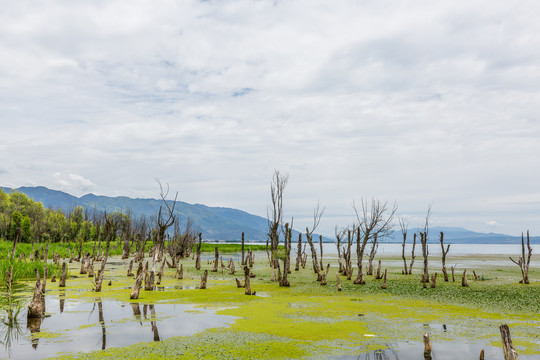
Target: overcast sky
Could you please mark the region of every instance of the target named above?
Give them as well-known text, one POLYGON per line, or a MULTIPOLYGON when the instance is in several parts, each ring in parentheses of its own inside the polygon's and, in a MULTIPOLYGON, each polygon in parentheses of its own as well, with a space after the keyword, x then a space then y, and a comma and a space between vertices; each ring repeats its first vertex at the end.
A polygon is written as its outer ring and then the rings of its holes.
POLYGON ((4 1, 0 10, 0 185, 11 187, 43 185, 79 196, 90 192, 107 196, 159 197, 156 176, 185 202, 237 208, 264 217, 270 198, 269 185, 275 168, 290 176, 283 203, 287 218, 294 216, 297 229, 304 229, 318 200, 327 208, 319 230, 333 236, 335 224, 343 226, 355 220, 351 204, 371 197, 399 205, 398 213, 413 227, 421 224, 428 205, 432 205, 431 226, 461 226, 477 231, 516 234, 529 229, 538 236, 540 227, 540 1, 316 1, 78 1, 4 1))

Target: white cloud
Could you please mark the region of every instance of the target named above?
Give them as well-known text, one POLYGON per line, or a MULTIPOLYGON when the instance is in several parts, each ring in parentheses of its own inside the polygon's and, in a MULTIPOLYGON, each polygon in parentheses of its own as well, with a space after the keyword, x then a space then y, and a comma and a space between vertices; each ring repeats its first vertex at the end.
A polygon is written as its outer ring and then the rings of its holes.
POLYGON ((57 185, 77 192, 89 190, 111 195, 156 196, 154 176, 178 189, 185 201, 240 208, 264 216, 268 199, 268 186, 274 167, 291 174, 285 206, 289 215, 308 219, 318 198, 327 206, 328 222, 320 224, 332 235, 334 216, 352 220, 351 198, 374 196, 399 203, 401 211, 419 219, 429 203, 434 205, 433 221, 446 225, 466 225, 473 229, 484 228, 494 209, 512 220, 501 222, 501 231, 514 233, 537 222, 529 200, 536 197, 539 161, 540 70, 536 64, 540 54, 538 12, 540 5, 533 2, 512 3, 474 0, 462 3, 351 1, 267 1, 179 2, 115 1, 84 3, 52 1, 27 7, 23 2, 6 3, 0 16, 0 121, 3 137, 0 148, 5 183, 57 185), (69 174, 84 174, 91 182, 70 178, 69 174), (499 199, 518 199, 508 207, 499 199), (51 181, 51 170, 62 173, 51 181))
POLYGON ((52 176, 56 183, 60 188, 62 190, 75 195, 80 195, 85 194, 95 189, 96 185, 90 180, 80 175, 72 173, 64 174, 59 172, 55 172, 52 176))

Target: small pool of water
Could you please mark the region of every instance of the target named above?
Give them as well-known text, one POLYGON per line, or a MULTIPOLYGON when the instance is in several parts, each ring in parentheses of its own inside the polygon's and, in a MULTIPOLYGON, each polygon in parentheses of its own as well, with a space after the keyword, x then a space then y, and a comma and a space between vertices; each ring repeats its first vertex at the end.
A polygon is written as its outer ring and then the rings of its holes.
POLYGON ((211 309, 188 304, 159 304, 153 305, 103 300, 96 298, 90 302, 74 301, 48 295, 45 299, 47 317, 28 322, 26 309, 18 317, 18 328, 9 328, 0 322, 0 340, 3 345, 0 349, 0 359, 34 359, 58 355, 62 353, 88 351, 124 346, 146 341, 158 341, 177 336, 189 336, 209 328, 229 326, 236 318, 232 316, 217 315, 215 307, 211 309))
MULTIPOLYGON (((504 360, 503 348, 491 346, 483 343, 468 343, 446 342, 439 343, 432 341, 432 360, 478 359, 480 355, 481 350, 484 349, 485 359, 500 360, 504 360)), ((414 360, 424 359, 424 344, 421 342, 399 342, 394 344, 388 344, 386 348, 356 355, 333 357, 333 359, 346 360, 414 360)), ((531 360, 538 359, 538 357, 524 355, 520 354, 519 357, 522 360, 531 360)))

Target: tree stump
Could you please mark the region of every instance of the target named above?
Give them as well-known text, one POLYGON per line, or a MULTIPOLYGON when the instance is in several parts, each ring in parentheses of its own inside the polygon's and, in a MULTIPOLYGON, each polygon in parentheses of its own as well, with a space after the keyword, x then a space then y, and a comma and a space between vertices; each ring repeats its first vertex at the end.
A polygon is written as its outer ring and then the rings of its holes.
POLYGON ((466 268, 463 272, 462 279, 462 287, 468 287, 467 275, 466 274, 466 268))
POLYGON ((176 275, 177 279, 183 279, 183 263, 182 265, 179 261, 177 264, 177 270, 176 275))
POLYGON ((500 330, 503 348, 504 355, 504 359, 507 360, 519 360, 518 354, 517 353, 514 347, 511 339, 510 332, 509 328, 507 324, 504 324, 500 326, 500 330))
POLYGON ((142 272, 141 272, 136 279, 132 292, 131 291, 130 299, 138 299, 141 286, 142 286, 143 274, 142 272))
MULTIPOLYGON (((200 289, 206 289, 207 283, 208 270, 205 270, 202 276, 201 277, 200 289)), ((216 248, 217 250, 217 247, 216 248)), ((217 265, 217 262, 216 263, 217 265)))
POLYGON ((424 347, 424 359, 427 360, 432 360, 432 347, 431 342, 429 336, 430 335, 426 333, 423 335, 424 347))
POLYGON ((134 259, 131 259, 128 269, 127 274, 128 277, 133 277, 134 275, 132 271, 133 267, 134 259))
POLYGON ((250 283, 250 269, 246 266, 244 266, 245 281, 244 283, 245 291, 245 295, 254 295, 255 293, 254 291, 252 294, 250 283))
POLYGON ((44 312, 43 299, 42 287, 39 273, 37 269, 35 269, 35 272, 37 280, 35 286, 34 292, 32 300, 28 306, 28 318, 33 318, 42 317, 44 312))
POLYGON ((62 265, 61 276, 60 275, 59 287, 65 287, 67 274, 66 266, 66 262, 64 261, 62 265))
POLYGON ((383 277, 383 283, 381 285, 381 289, 387 289, 387 269, 385 269, 383 277))

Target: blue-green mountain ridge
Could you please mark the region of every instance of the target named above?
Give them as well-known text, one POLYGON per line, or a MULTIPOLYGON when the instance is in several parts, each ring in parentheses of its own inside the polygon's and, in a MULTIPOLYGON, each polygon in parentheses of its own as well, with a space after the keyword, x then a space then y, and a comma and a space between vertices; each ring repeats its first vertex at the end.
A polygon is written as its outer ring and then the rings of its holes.
MULTIPOLYGON (((222 207, 211 207, 200 204, 191 204, 177 200, 176 208, 184 224, 189 217, 202 233, 205 240, 213 240, 230 241, 239 240, 243 231, 247 241, 266 241, 267 231, 267 219, 237 209, 222 207)), ((113 197, 89 194, 79 197, 74 196, 64 192, 47 188, 42 186, 36 187, 20 187, 16 189, 2 188, 5 192, 18 191, 41 203, 46 207, 68 211, 77 206, 90 210, 96 209, 101 211, 114 212, 124 212, 129 209, 133 215, 138 216, 142 215, 150 217, 157 214, 162 200, 154 199, 131 198, 123 196, 113 197)), ((439 232, 444 231, 445 243, 490 243, 495 244, 520 243, 522 237, 491 233, 480 233, 457 227, 431 227, 429 231, 429 243, 438 242, 439 232)), ((402 237, 400 231, 394 231, 390 238, 383 241, 387 242, 400 242, 402 237)), ((412 241, 413 233, 420 229, 409 229, 408 242, 412 241)), ((531 237, 532 243, 538 243, 540 237, 531 237)), ((325 237, 324 241, 332 241, 332 238, 325 237)))

